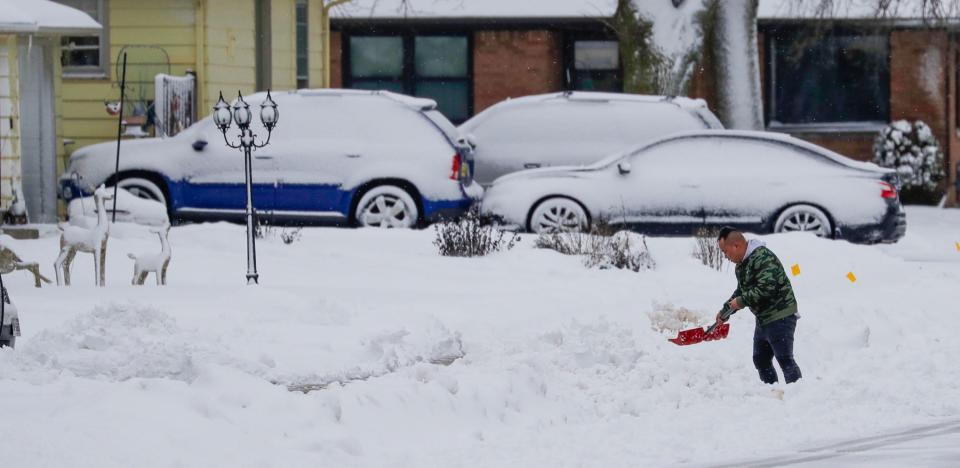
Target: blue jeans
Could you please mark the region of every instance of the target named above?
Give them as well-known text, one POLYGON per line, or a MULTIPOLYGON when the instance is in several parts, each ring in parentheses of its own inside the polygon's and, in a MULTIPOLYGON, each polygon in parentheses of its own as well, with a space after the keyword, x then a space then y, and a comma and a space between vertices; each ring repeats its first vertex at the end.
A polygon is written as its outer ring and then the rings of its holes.
POLYGON ((789 384, 798 380, 802 377, 800 369, 795 360, 793 354, 794 335, 798 318, 796 314, 762 326, 757 324, 755 329, 754 340, 753 360, 762 381, 768 384, 773 384, 779 381, 773 362, 775 356, 783 373, 785 382, 789 384))

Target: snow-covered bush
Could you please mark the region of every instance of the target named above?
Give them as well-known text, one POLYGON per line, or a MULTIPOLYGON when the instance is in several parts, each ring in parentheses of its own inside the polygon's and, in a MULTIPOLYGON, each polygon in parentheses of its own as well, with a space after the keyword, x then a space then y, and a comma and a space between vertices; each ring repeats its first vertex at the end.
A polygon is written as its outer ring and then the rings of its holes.
POLYGON ((706 266, 719 271, 722 270, 724 257, 722 252, 719 247, 717 240, 719 233, 719 229, 713 228, 714 229, 702 228, 696 231, 694 235, 696 245, 693 253, 693 257, 701 261, 706 266))
POLYGON ((511 249, 521 238, 513 232, 501 230, 497 227, 501 221, 494 216, 481 214, 477 207, 473 207, 459 219, 436 224, 434 228, 436 235, 434 242, 442 256, 470 257, 483 256, 504 249, 511 249))
POLYGON ((608 268, 627 269, 635 271, 655 269, 655 262, 649 252, 644 236, 622 231, 616 231, 607 224, 600 222, 587 232, 575 231, 557 231, 539 234, 534 247, 553 250, 565 255, 574 255, 581 256, 586 267, 591 268, 610 269, 608 268))
POLYGON ((909 202, 934 201, 939 198, 939 183, 944 177, 943 153, 929 126, 921 121, 898 120, 883 128, 875 141, 873 162, 883 167, 895 169, 899 174, 902 185, 901 198, 909 202))

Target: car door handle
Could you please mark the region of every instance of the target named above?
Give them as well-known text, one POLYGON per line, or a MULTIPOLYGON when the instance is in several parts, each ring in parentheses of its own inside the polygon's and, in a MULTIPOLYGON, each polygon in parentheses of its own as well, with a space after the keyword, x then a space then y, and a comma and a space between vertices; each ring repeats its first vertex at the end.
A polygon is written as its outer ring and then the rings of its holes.
POLYGON ((349 154, 345 154, 345 157, 353 159, 360 158, 361 156, 361 154, 357 153, 347 153, 349 154))
POLYGON ((524 163, 523 166, 526 169, 530 169, 539 168, 541 167, 541 163, 524 163))
POLYGON ((258 154, 254 156, 256 159, 267 160, 272 159, 275 157, 273 155, 265 154, 258 154))

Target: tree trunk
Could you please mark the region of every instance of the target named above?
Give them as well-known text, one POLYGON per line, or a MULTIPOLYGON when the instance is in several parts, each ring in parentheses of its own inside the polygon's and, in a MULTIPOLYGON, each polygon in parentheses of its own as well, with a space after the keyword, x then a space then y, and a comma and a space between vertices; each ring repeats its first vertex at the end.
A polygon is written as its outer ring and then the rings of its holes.
POLYGON ((764 127, 762 111, 762 98, 760 86, 756 21, 758 4, 758 0, 717 0, 715 22, 712 29, 714 34, 712 38, 714 65, 714 74, 716 81, 718 94, 717 99, 719 117, 727 128, 760 130, 764 127))

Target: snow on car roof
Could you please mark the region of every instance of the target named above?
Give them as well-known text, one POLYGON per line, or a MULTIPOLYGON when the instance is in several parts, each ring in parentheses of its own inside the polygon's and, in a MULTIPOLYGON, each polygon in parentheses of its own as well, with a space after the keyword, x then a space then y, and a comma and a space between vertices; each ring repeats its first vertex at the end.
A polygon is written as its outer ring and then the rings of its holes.
POLYGON ((738 138, 749 140, 785 143, 823 156, 839 164, 856 169, 874 172, 896 172, 891 169, 883 168, 872 163, 855 160, 818 145, 813 144, 787 134, 773 132, 741 130, 700 130, 702 131, 681 132, 648 142, 617 153, 600 160, 588 167, 592 169, 605 167, 614 164, 625 156, 667 141, 679 139, 705 137, 738 138))
POLYGON ((503 105, 533 102, 542 102, 550 100, 563 99, 574 101, 619 101, 653 103, 662 102, 675 104, 684 108, 706 108, 708 104, 702 99, 696 99, 676 96, 646 95, 623 93, 616 93, 581 91, 565 91, 561 92, 525 96, 514 98, 509 98, 497 105, 503 105))
MULTIPOLYGON (((437 102, 431 99, 408 96, 382 90, 333 89, 297 89, 299 90, 288 91, 287 94, 294 94, 307 97, 312 96, 379 96, 399 103, 416 110, 425 111, 437 109, 437 102)), ((266 92, 260 92, 251 95, 245 98, 248 102, 261 102, 266 96, 266 92)), ((274 97, 282 93, 273 93, 274 97)))

